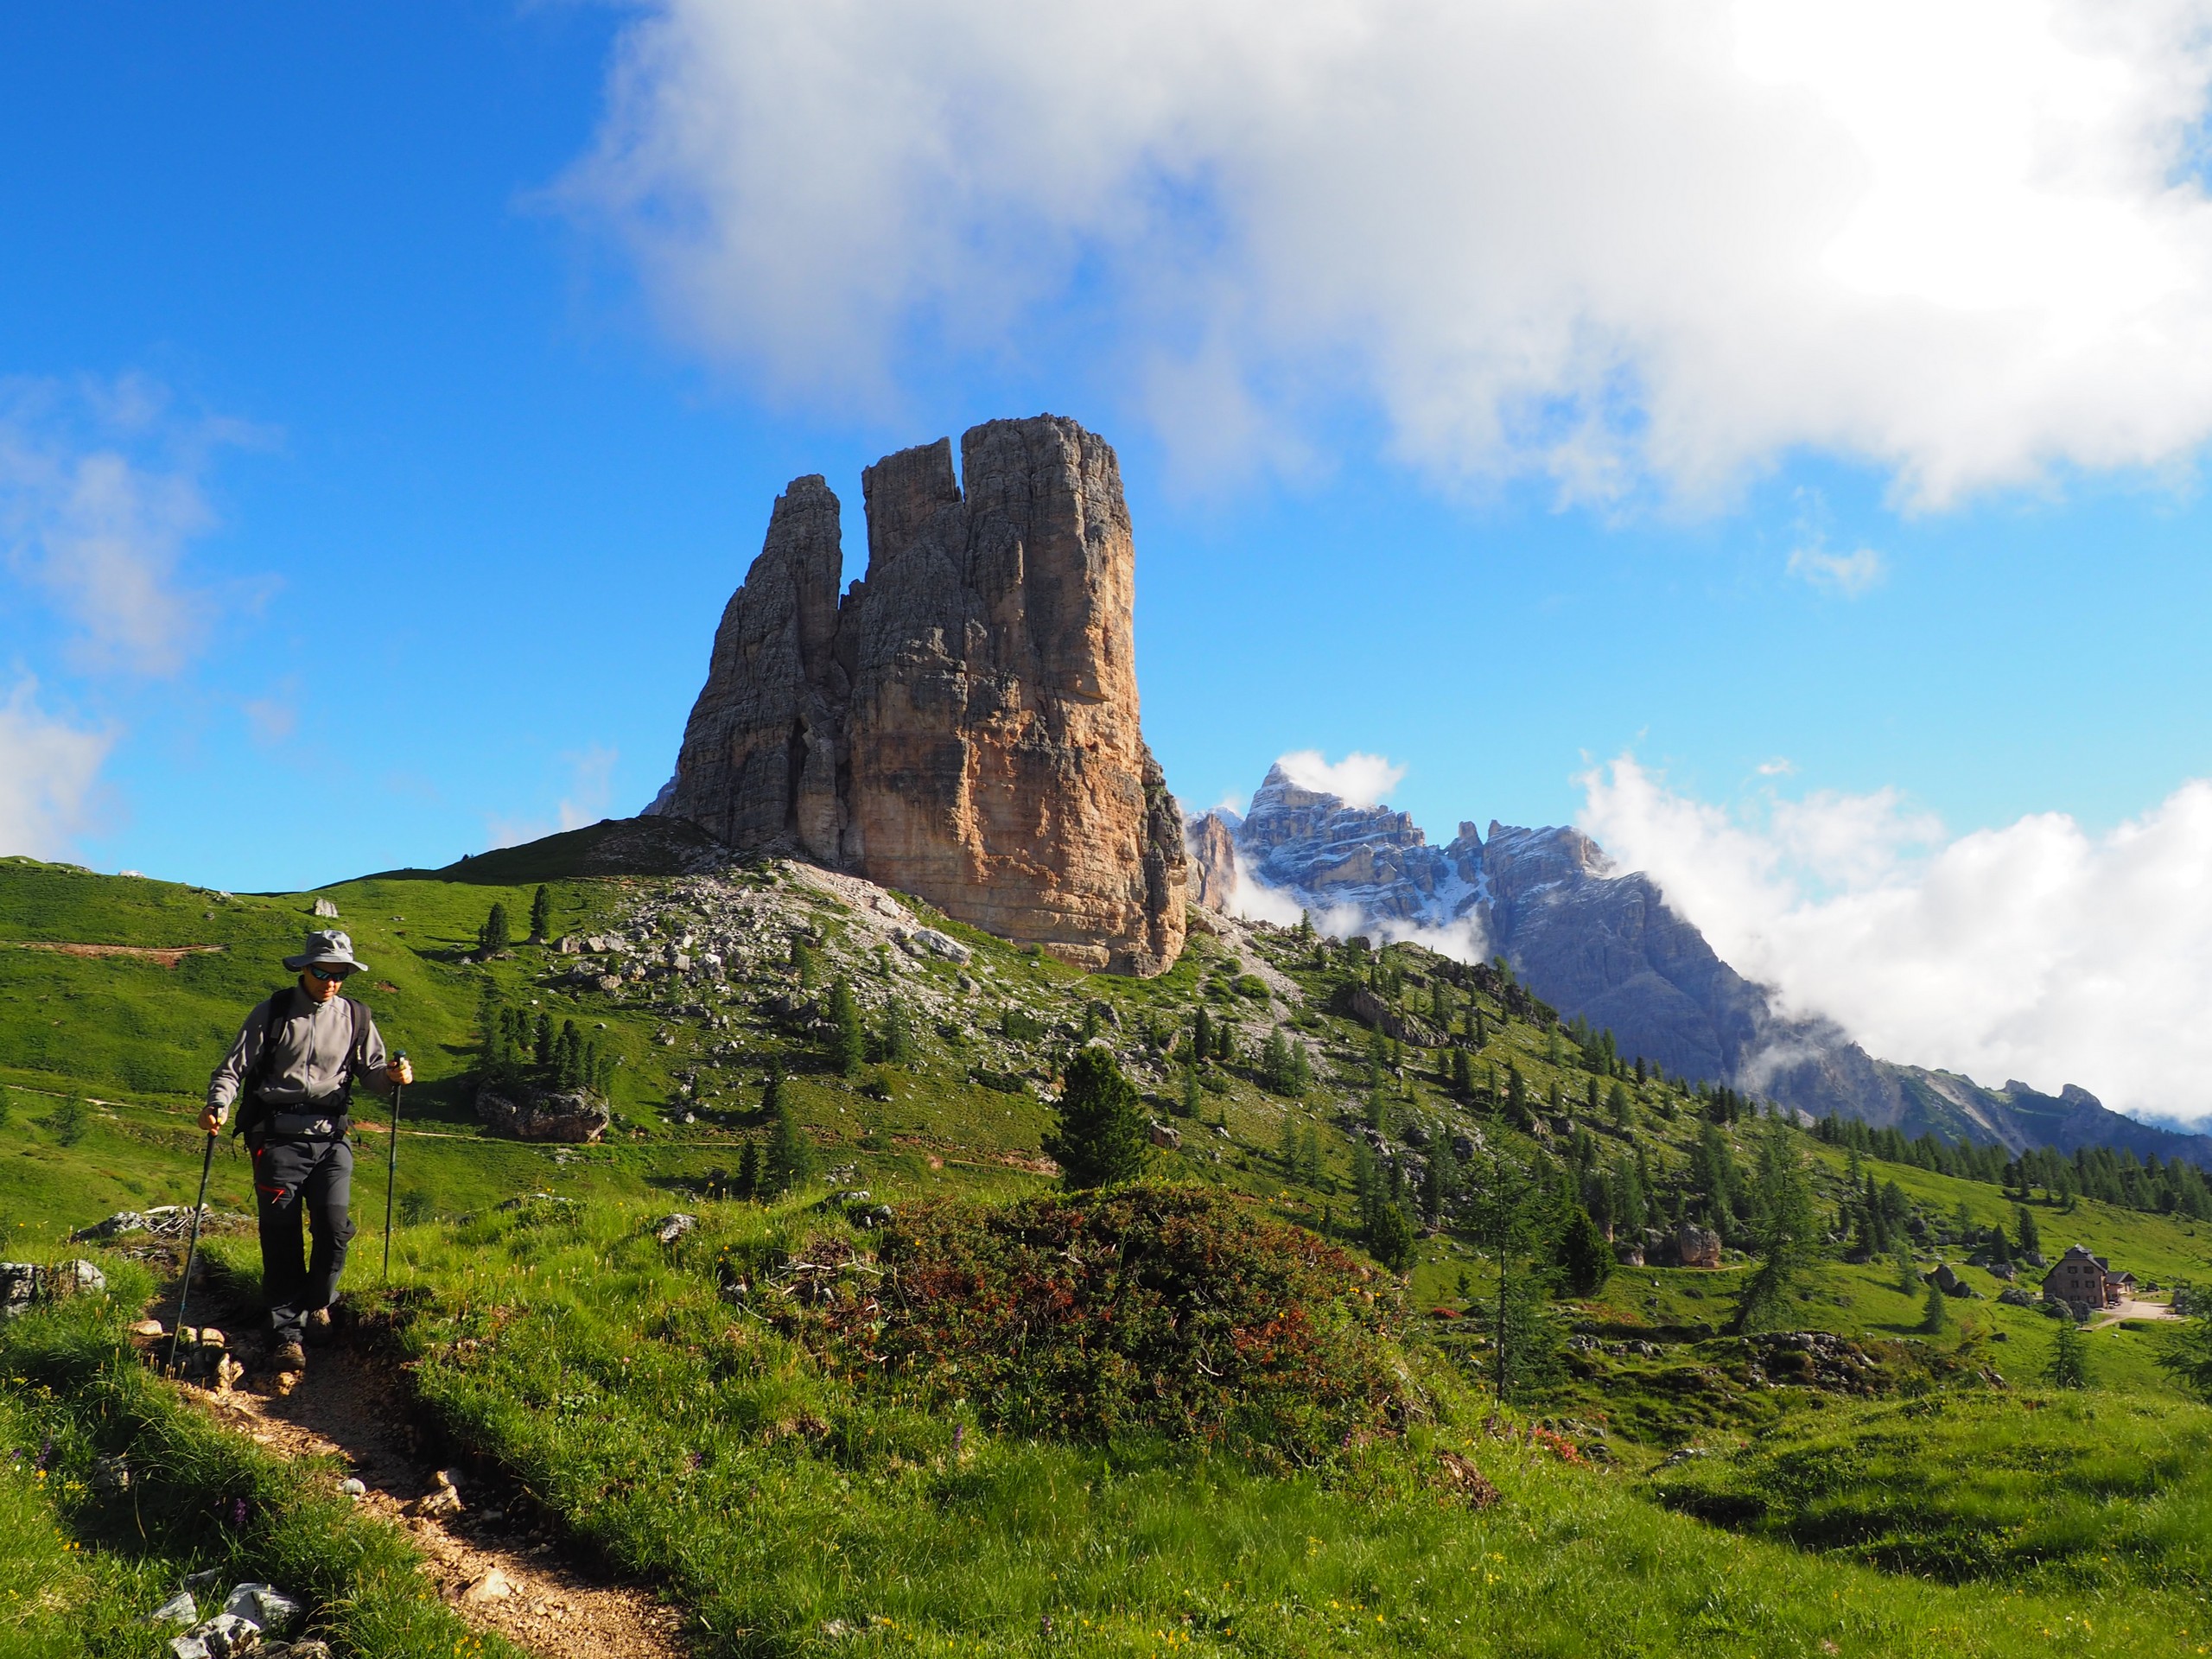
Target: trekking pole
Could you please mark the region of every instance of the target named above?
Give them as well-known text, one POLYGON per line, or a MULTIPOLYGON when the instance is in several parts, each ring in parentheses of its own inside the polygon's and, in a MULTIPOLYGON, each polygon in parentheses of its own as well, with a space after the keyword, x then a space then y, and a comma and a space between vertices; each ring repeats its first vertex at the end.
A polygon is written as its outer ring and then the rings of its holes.
MULTIPOLYGON (((391 1238, 392 1224, 394 1188, 396 1185, 397 1147, 399 1130, 401 1103, 404 1085, 394 1083, 392 1119, 388 1151, 386 1209, 384 1234, 383 1281, 388 1285, 391 1238)), ((394 1063, 404 1063, 407 1058, 405 1051, 399 1051, 394 1063)))
POLYGON ((175 1374, 179 1343, 184 1325, 191 1280, 196 1256, 196 1249, 212 1164, 212 1155, 216 1141, 216 1134, 207 1133, 198 1196, 193 1213, 187 1260, 180 1288, 179 1305, 166 1369, 170 1375, 175 1374))

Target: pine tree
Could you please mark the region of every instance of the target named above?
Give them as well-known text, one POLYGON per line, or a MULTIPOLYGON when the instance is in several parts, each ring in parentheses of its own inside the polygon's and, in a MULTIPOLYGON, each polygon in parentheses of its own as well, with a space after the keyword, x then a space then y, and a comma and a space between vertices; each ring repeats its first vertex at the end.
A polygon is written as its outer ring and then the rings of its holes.
POLYGON ((1608 1107, 1611 1119, 1616 1127, 1624 1131, 1633 1128, 1634 1117, 1630 1094, 1624 1083, 1617 1079, 1611 1085, 1609 1092, 1608 1107))
POLYGON ((1287 1179, 1297 1179, 1300 1173, 1300 1140, 1297 1122, 1287 1111, 1281 1122, 1279 1154, 1287 1179))
POLYGON ((1645 1191, 1637 1165, 1624 1161, 1615 1166, 1611 1179, 1611 1206, 1617 1235, 1624 1234, 1632 1243, 1639 1238, 1649 1221, 1645 1191))
POLYGON ((841 1073, 849 1077, 858 1074, 866 1060, 866 1038, 857 1004, 849 982, 841 977, 833 983, 830 995, 829 1018, 831 1026, 830 1056, 841 1073))
POLYGON ((1195 1010, 1193 1020, 1193 1047, 1195 1058, 1201 1062, 1211 1059, 1213 1054, 1213 1041, 1211 1023, 1208 1010, 1202 1006, 1195 1010))
POLYGON ((1195 1119, 1198 1116, 1201 1102, 1202 1087, 1197 1065, 1194 1062, 1183 1066, 1181 1073, 1181 1084, 1179 1101, 1179 1115, 1187 1119, 1195 1119))
POLYGON ((1225 1066, 1233 1064, 1236 1057, 1236 1032, 1233 1025, 1225 1020, 1218 1023, 1216 1033, 1216 1051, 1215 1057, 1218 1063, 1225 1066))
POLYGON ((583 1082, 582 1065, 582 1039, 573 1020, 564 1020, 554 1046, 554 1065, 556 1086, 562 1090, 571 1090, 581 1087, 583 1082))
POLYGON ((1755 1191, 1754 1243, 1761 1265, 1745 1287, 1734 1313, 1734 1327, 1738 1334, 1764 1328, 1779 1312, 1809 1270, 1817 1255, 1813 1198, 1791 1129, 1777 1118, 1764 1123, 1755 1191))
POLYGON ((2070 1317, 2059 1319, 2053 1351, 2044 1372, 2044 1380, 2055 1388, 2080 1390, 2092 1386, 2087 1340, 2080 1328, 2070 1317))
POLYGON ((790 957, 791 968, 799 987, 804 989, 811 989, 817 979, 817 967, 815 954, 806 938, 801 935, 794 934, 791 940, 790 957))
POLYGON ((736 1178, 736 1195, 741 1198, 750 1199, 758 1195, 761 1175, 760 1141, 756 1138, 748 1136, 744 1142, 736 1178))
POLYGON ((1895 1245, 1895 1260, 1897 1270, 1897 1288, 1903 1294, 1911 1294, 1918 1288, 1920 1280, 1910 1240, 1901 1236, 1895 1245))
POLYGON ((2040 1253, 2038 1230, 2031 1211, 2023 1205, 2016 1207, 2016 1229, 2020 1250, 2024 1254, 2040 1253))
POLYGON ((536 890, 532 903, 530 927, 530 943, 543 944, 550 933, 551 923, 551 904, 549 889, 541 884, 536 890))
POLYGON ((1373 1152, 1363 1138, 1352 1141, 1351 1177, 1355 1198, 1361 1217, 1361 1229, 1363 1235, 1371 1224, 1375 1207, 1382 1190, 1373 1152))
POLYGON ((1577 1204, 1569 1216, 1560 1245, 1560 1260, 1567 1287, 1579 1297, 1594 1296, 1610 1276, 1615 1262, 1612 1253, 1598 1223, 1586 1208, 1577 1204))
POLYGON ((1433 1143, 1424 1164, 1421 1192, 1422 1212, 1426 1220, 1433 1225, 1440 1222, 1454 1186, 1452 1161, 1448 1144, 1440 1136, 1433 1143))
POLYGON ((1084 1189, 1134 1179, 1141 1173, 1149 1151, 1149 1135, 1136 1090, 1123 1075, 1111 1053, 1103 1047, 1081 1048, 1069 1062, 1058 1108, 1058 1128, 1046 1139, 1044 1150, 1061 1166, 1065 1180, 1071 1188, 1084 1189))
POLYGON ((1402 1210, 1394 1201, 1379 1204, 1366 1232, 1369 1249, 1381 1265, 1392 1273, 1403 1274, 1412 1264, 1414 1242, 1412 1229, 1402 1210))
POLYGON ((910 1019, 902 999, 893 996, 887 1004, 882 1043, 884 1059, 892 1065, 905 1066, 912 1063, 914 1047, 910 1019))
POLYGON ((1507 1103, 1509 1121, 1517 1128, 1527 1130, 1534 1126, 1535 1118, 1529 1103, 1526 1082, 1515 1064, 1509 1062, 1507 1069, 1507 1103))
POLYGON ((508 913, 503 902, 494 902, 479 931, 480 950, 488 952, 504 950, 511 946, 511 934, 508 913))
POLYGON ((779 1078, 772 1077, 768 1092, 774 1103, 767 1144, 762 1160, 760 1183, 768 1196, 779 1195, 813 1179, 816 1165, 814 1147, 791 1107, 779 1078))
POLYGON ((553 1059, 554 1031, 550 1014, 541 1011, 536 1019, 531 1043, 532 1057, 537 1065, 542 1068, 550 1068, 553 1059))
POLYGON ((1920 1327, 1922 1333, 1932 1335, 1942 1332, 1947 1327, 1948 1321, 1948 1298, 1939 1284, 1931 1280, 1928 1285, 1923 1307, 1923 1316, 1920 1327))
POLYGON ((1471 1233, 1496 1268, 1496 1287, 1488 1309, 1492 1342, 1492 1380, 1495 1396, 1500 1402, 1524 1397, 1543 1383, 1557 1362, 1558 1332, 1545 1305, 1542 1271, 1534 1259, 1548 1202, 1541 1183, 1493 1147, 1481 1155, 1471 1173, 1471 1233))

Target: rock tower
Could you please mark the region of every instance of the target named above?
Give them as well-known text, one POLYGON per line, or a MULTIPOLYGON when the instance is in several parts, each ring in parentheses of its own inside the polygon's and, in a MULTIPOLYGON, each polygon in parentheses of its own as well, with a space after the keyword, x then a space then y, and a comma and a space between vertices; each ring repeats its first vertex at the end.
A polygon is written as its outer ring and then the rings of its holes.
POLYGON ((1132 635, 1134 544, 1115 454, 1104 440, 1062 417, 983 423, 963 435, 957 479, 949 440, 893 454, 862 473, 868 549, 868 575, 841 598, 840 503, 819 474, 795 480, 775 504, 763 550, 725 610, 671 782, 654 810, 691 820, 734 849, 802 855, 924 898, 951 916, 1087 969, 1150 976, 1173 964, 1183 943, 1185 861, 1180 813, 1141 733, 1132 635))

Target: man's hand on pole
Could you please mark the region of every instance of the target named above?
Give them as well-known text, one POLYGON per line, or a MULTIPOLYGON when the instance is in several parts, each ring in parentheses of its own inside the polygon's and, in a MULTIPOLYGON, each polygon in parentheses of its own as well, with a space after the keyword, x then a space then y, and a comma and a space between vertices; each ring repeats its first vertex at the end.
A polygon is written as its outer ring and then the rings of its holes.
POLYGON ((386 1068, 387 1079, 394 1084, 405 1085, 411 1084, 414 1079, 410 1063, 404 1054, 395 1058, 386 1068))
POLYGON ((203 1110, 199 1121, 199 1127, 207 1134, 212 1135, 219 1133, 225 1122, 226 1115, 223 1109, 211 1106, 203 1110))

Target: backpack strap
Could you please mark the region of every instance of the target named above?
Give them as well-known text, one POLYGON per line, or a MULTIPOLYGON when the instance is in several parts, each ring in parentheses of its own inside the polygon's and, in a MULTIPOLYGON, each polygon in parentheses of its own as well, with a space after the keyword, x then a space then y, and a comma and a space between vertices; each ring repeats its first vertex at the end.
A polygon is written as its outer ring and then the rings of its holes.
POLYGON ((349 1106, 351 1090, 354 1080, 365 1067, 365 1048, 372 1022, 371 1012, 365 1001, 351 997, 344 997, 351 1021, 351 1039, 340 1090, 346 1096, 349 1106))
POLYGON ((238 1110, 231 1133, 235 1136, 245 1133, 251 1120, 257 1121, 263 1115, 257 1098, 260 1084, 273 1068, 276 1040, 289 1016, 288 996, 292 986, 279 987, 266 999, 260 1046, 254 1061, 241 1081, 238 1101, 238 1110))

